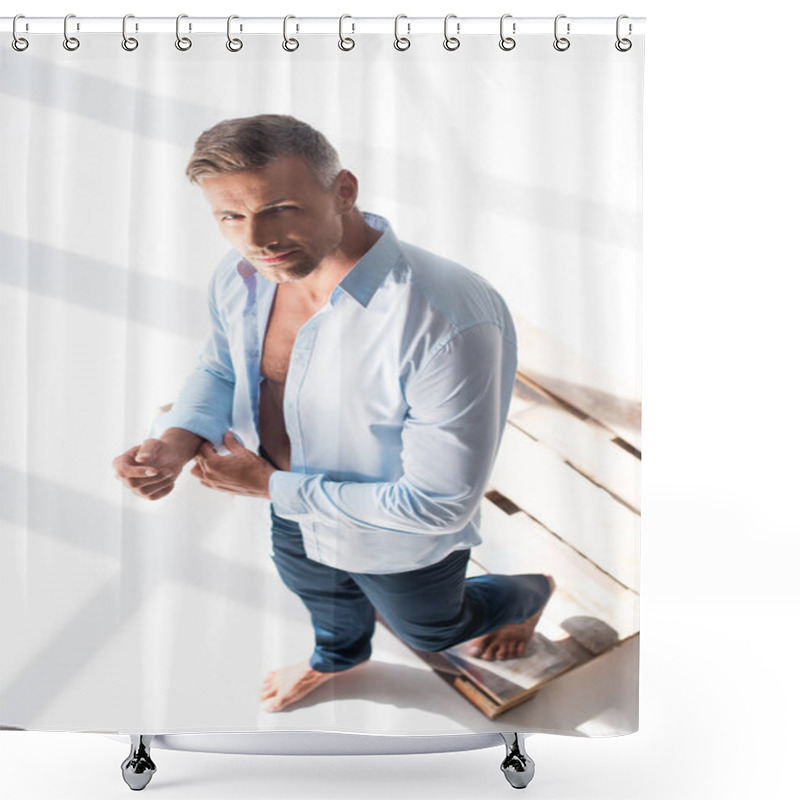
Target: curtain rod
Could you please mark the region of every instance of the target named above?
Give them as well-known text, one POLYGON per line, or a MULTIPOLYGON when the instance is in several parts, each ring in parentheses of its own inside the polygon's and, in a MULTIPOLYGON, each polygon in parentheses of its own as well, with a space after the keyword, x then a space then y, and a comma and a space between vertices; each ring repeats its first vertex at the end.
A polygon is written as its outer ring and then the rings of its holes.
MULTIPOLYGON (((403 34, 442 34, 445 17, 421 17, 401 15, 397 22, 395 17, 367 17, 348 15, 340 22, 340 17, 311 17, 291 15, 290 30, 302 34, 335 34, 342 30, 347 33, 393 33, 397 23, 403 34)), ((617 17, 574 17, 559 15, 559 30, 566 30, 569 24, 569 34, 587 34, 614 35, 617 29, 617 17)), ((121 33, 123 17, 86 17, 71 15, 68 22, 70 32, 91 33, 121 33)), ((506 14, 505 30, 512 35, 540 34, 554 34, 555 17, 514 17, 506 14)), ((450 14, 449 27, 457 35, 498 33, 501 17, 460 17, 450 14)), ((231 20, 231 30, 237 33, 252 34, 282 33, 284 29, 284 17, 241 17, 231 20)), ((17 21, 17 34, 64 33, 65 17, 38 17, 21 15, 17 21)), ((212 33, 227 33, 228 17, 205 17, 181 15, 180 28, 193 34, 212 33)), ((138 17, 134 15, 127 20, 128 32, 176 32, 176 17, 138 17)), ((622 35, 644 34, 645 17, 626 17, 620 22, 622 35)), ((1 17, 0 31, 11 33, 13 26, 13 17, 1 17)))

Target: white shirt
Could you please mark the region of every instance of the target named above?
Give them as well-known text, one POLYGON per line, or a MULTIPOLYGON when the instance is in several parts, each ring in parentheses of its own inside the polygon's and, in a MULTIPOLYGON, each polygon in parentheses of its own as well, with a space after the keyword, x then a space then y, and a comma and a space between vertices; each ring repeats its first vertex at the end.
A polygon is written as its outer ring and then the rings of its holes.
MULTIPOLYGON (((479 545, 480 502, 487 485, 507 417, 517 365, 515 329, 506 304, 486 280, 462 266, 410 244, 399 242, 385 218, 364 212, 367 224, 383 233, 333 290, 329 302, 301 326, 293 347, 284 391, 284 417, 291 448, 291 470, 272 473, 268 489, 277 515, 298 522, 308 558, 346 571, 379 574, 413 570, 438 562, 452 552, 479 545)), ((188 378, 171 410, 155 419, 149 435, 156 437, 172 426, 187 429, 221 447, 223 433, 232 428, 247 447, 257 452, 261 354, 266 326, 276 286, 233 250, 219 262, 208 287, 212 329, 194 373, 188 378)))

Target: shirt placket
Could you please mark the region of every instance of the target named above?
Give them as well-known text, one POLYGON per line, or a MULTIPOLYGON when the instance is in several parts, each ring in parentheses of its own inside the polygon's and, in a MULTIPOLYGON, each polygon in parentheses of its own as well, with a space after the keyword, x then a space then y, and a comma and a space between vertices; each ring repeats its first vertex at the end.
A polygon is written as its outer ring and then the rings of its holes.
MULTIPOLYGON (((300 396, 308 371, 318 330, 324 314, 332 307, 329 302, 308 319, 297 333, 290 357, 284 396, 284 418, 291 447, 291 472, 307 473, 307 459, 300 410, 300 396)), ((302 525, 305 550, 308 557, 319 561, 321 556, 319 540, 313 525, 302 525)))
POLYGON ((257 283, 255 274, 251 274, 244 280, 247 288, 247 298, 243 311, 242 330, 250 398, 250 405, 256 432, 258 432, 258 415, 260 372, 260 345, 258 339, 257 283))

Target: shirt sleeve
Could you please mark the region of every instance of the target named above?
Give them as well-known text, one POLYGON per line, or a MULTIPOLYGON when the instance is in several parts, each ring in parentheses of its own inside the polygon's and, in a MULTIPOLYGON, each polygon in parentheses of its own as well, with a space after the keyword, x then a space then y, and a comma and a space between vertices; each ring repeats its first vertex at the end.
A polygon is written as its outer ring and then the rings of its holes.
POLYGON ((502 330, 493 323, 480 323, 459 332, 434 353, 406 385, 406 397, 409 407, 402 434, 402 476, 394 482, 340 482, 327 479, 324 474, 308 475, 276 470, 269 479, 270 498, 278 515, 299 522, 307 519, 327 525, 342 525, 415 534, 442 534, 462 531, 476 513, 489 479, 506 421, 516 367, 516 346, 504 338, 502 330))
POLYGON ((188 377, 171 409, 157 416, 152 423, 147 438, 157 438, 166 430, 173 427, 182 428, 208 440, 217 447, 222 446, 224 433, 232 427, 232 410, 235 376, 232 364, 228 340, 218 308, 215 293, 215 276, 212 275, 208 291, 208 305, 211 327, 203 349, 198 358, 198 364, 194 372, 188 377))

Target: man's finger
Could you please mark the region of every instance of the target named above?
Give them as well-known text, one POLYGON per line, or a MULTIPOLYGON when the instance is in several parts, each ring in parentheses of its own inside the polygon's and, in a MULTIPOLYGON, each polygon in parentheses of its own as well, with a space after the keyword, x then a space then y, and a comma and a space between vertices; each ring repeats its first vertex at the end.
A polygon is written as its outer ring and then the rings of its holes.
POLYGON ((165 481, 173 481, 174 477, 165 473, 158 473, 152 477, 140 477, 136 478, 130 477, 125 479, 125 481, 130 488, 136 488, 149 487, 165 481))
POLYGON ((198 452, 201 456, 205 458, 209 458, 216 457, 217 455, 216 451, 211 443, 207 441, 204 441, 199 448, 198 452))
POLYGON ((157 481, 144 487, 140 487, 139 493, 143 496, 150 497, 162 489, 172 485, 174 482, 172 478, 168 478, 163 480, 157 481))
POLYGON ((121 469, 121 474, 126 478, 138 478, 155 477, 159 475, 159 471, 157 468, 150 466, 142 466, 124 465, 121 469))
POLYGON ((148 495, 148 500, 152 501, 157 500, 164 496, 168 494, 172 491, 173 486, 171 483, 170 485, 159 491, 151 495, 148 495))
POLYGON ((234 432, 229 430, 224 434, 223 439, 224 444, 232 453, 236 454, 241 451, 246 449, 242 443, 239 440, 234 432))

